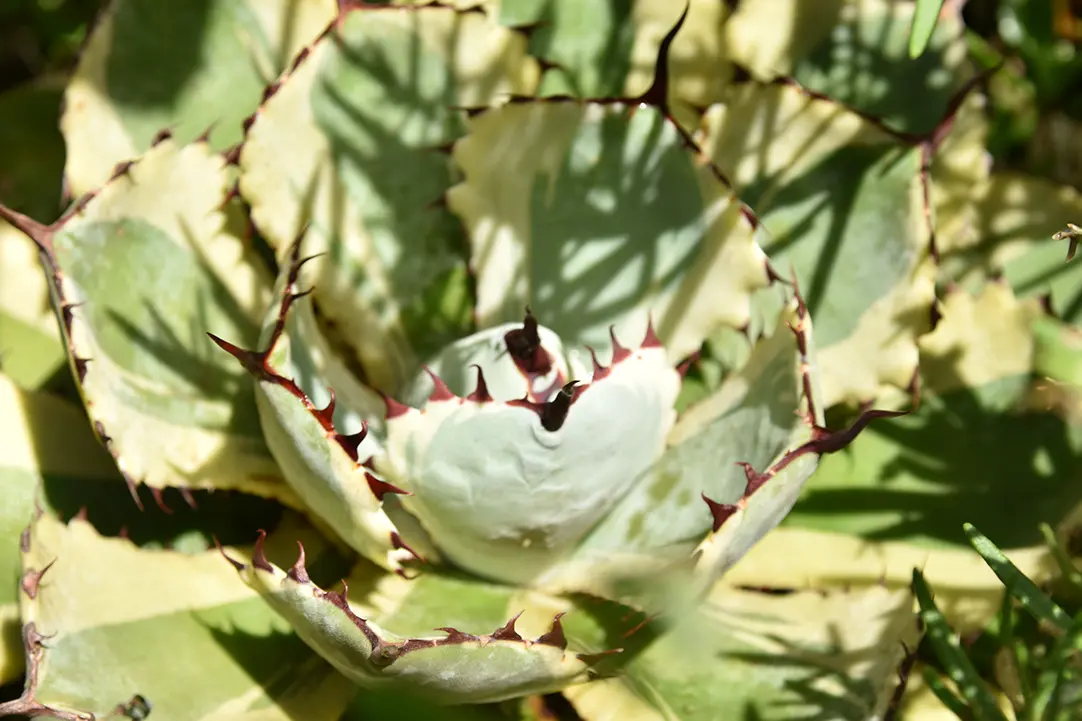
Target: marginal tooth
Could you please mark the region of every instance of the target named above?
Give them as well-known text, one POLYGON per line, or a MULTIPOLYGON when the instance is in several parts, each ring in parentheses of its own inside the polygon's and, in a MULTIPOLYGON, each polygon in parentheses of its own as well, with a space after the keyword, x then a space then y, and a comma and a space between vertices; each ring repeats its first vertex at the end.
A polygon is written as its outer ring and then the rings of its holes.
POLYGON ((540 414, 542 427, 551 432, 559 430, 565 421, 572 402, 576 396, 575 392, 577 381, 571 381, 563 386, 553 399, 544 405, 540 414))
POLYGON ((610 326, 609 332, 612 346, 612 366, 630 356, 630 351, 626 348, 620 345, 615 334, 614 326, 610 326))
POLYGON ((641 348, 659 348, 664 347, 656 334, 652 321, 652 317, 649 317, 645 336, 641 344, 641 348))
POLYGON ((336 406, 336 395, 333 387, 329 387, 328 390, 330 398, 326 407, 322 409, 313 409, 313 414, 324 428, 329 431, 333 428, 333 417, 336 406))
POLYGON ((610 656, 622 653, 625 650, 622 648, 617 648, 595 653, 582 653, 576 654, 576 658, 580 661, 588 665, 593 665, 610 656))
POLYGON ((723 525, 738 509, 737 505, 719 503, 709 498, 704 493, 700 495, 707 504, 713 518, 712 532, 717 533, 723 525))
POLYGON ((186 504, 193 510, 198 510, 198 508, 196 500, 189 488, 181 486, 178 490, 186 504))
POLYGON ((594 348, 587 346, 591 356, 593 369, 591 382, 596 382, 607 376, 611 372, 611 368, 603 366, 598 359, 594 348))
POLYGON ((551 630, 535 640, 535 643, 553 646, 560 649, 567 649, 567 642, 560 619, 565 613, 560 611, 554 618, 551 630))
POLYGON ((467 400, 480 403, 491 402, 493 399, 488 390, 481 366, 476 364, 472 364, 477 370, 477 380, 475 390, 467 396, 467 400))
POLYGON ((241 562, 234 559, 224 552, 225 551, 216 535, 212 536, 212 537, 217 549, 224 559, 230 563, 238 572, 245 569, 246 565, 241 562))
POLYGON ((440 377, 425 365, 423 369, 433 381, 434 387, 428 399, 429 402, 434 402, 452 400, 457 397, 440 377))
POLYGON ((696 351, 679 364, 676 369, 681 378, 684 378, 693 366, 697 364, 701 356, 701 351, 696 351))
POLYGON ((748 462, 738 462, 737 465, 741 466, 744 470, 747 482, 745 491, 744 498, 748 498, 764 484, 773 474, 772 472, 758 473, 748 462))
POLYGON ((440 627, 435 630, 446 632, 447 637, 439 642, 439 645, 474 642, 479 640, 478 637, 460 631, 452 627, 440 627))
POLYGON ((268 572, 273 572, 273 568, 266 557, 264 547, 264 543, 266 536, 266 532, 261 529, 253 549, 252 559, 252 563, 255 568, 268 572))
POLYGON ((386 408, 385 419, 388 420, 401 416, 406 415, 412 408, 395 400, 387 394, 381 392, 381 396, 385 404, 386 408))
POLYGON ((168 515, 172 515, 173 511, 164 501, 161 488, 151 487, 151 494, 159 508, 168 515))
POLYGON ((506 624, 495 631, 491 634, 490 638, 494 640, 513 641, 518 641, 520 642, 524 640, 518 633, 515 628, 516 622, 521 616, 523 612, 521 611, 510 619, 506 624))
POLYGON ((310 579, 306 567, 306 556, 304 546, 299 539, 297 543, 299 551, 297 559, 294 564, 287 572, 287 576, 296 582, 304 584, 310 583, 310 579))
POLYGON ((391 532, 391 539, 392 547, 398 550, 403 550, 409 553, 413 558, 422 563, 427 563, 423 556, 422 556, 405 542, 397 532, 391 532))
POLYGON ((360 445, 367 436, 368 432, 367 422, 362 421, 362 427, 360 431, 352 434, 335 434, 335 439, 347 454, 354 462, 358 462, 358 450, 360 445))
POLYGON ((392 484, 380 479, 373 474, 366 471, 365 477, 370 489, 377 500, 382 501, 385 494, 389 493, 400 495, 412 495, 412 494, 392 484))

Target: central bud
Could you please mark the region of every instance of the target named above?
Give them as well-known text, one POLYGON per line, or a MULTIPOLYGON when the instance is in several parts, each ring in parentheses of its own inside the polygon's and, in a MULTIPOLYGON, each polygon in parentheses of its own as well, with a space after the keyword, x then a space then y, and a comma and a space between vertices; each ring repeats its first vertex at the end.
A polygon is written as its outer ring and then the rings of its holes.
POLYGON ((386 451, 378 467, 388 480, 413 494, 399 497, 404 507, 422 524, 442 554, 468 571, 502 581, 526 584, 568 555, 621 495, 648 472, 661 453, 675 418, 673 406, 681 381, 651 331, 640 348, 631 351, 614 342, 610 367, 579 362, 582 351, 567 353, 560 338, 528 313, 522 324, 509 324, 477 333, 447 348, 428 364, 426 372, 415 381, 406 399, 413 407, 388 418, 386 451))

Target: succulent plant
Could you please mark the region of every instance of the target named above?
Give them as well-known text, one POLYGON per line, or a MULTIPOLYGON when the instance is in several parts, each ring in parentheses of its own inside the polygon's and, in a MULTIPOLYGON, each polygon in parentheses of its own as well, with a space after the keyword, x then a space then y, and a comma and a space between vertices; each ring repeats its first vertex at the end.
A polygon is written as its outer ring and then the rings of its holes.
POLYGON ((988 278, 975 232, 996 200, 983 159, 981 101, 958 56, 957 18, 942 16, 920 61, 921 83, 900 84, 889 62, 857 69, 859 82, 829 62, 843 48, 906 53, 908 4, 836 2, 806 17, 799 4, 638 1, 623 9, 576 0, 373 4, 316 0, 201 4, 116 0, 99 20, 64 96, 65 188, 76 200, 51 224, 39 208, 0 206, 3 281, 29 268, 23 235, 35 243, 62 338, 41 328, 36 285, 0 298, 0 323, 13 306, 30 339, 69 359, 82 410, 45 391, 22 340, 18 383, 0 377, 1 479, 14 502, 0 513, 1 567, 19 575, 0 664, 0 681, 18 673, 15 653, 26 651, 26 692, 0 711, 189 718, 339 718, 362 687, 362 706, 391 688, 396 714, 412 698, 473 705, 562 690, 583 718, 714 719, 797 702, 827 717, 879 718, 895 700, 895 668, 920 639, 910 591, 894 582, 928 553, 920 544, 896 549, 906 568, 844 565, 873 543, 863 518, 832 517, 850 536, 816 528, 817 500, 847 485, 871 484, 880 468, 921 453, 863 430, 925 388, 924 405, 884 435, 963 403, 958 398, 1031 372, 1037 303, 988 278), (69 499, 124 480, 142 516, 126 500, 113 534, 100 531, 69 499), (221 555, 188 535, 158 549, 140 527, 220 514, 221 555), (941 274, 958 283, 936 297, 941 274))

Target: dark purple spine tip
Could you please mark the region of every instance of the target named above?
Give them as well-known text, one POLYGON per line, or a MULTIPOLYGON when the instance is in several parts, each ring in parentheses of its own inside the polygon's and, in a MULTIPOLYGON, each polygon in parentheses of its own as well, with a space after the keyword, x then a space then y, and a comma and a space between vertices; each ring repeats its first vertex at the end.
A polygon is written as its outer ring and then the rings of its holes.
POLYGON ((662 348, 663 346, 658 336, 654 327, 652 317, 648 319, 647 326, 644 338, 641 344, 641 348, 662 348))
POLYGON ((490 638, 494 640, 522 642, 524 640, 518 632, 515 627, 517 620, 521 617, 522 613, 521 611, 514 616, 503 626, 498 629, 491 634, 490 638))
POLYGON ((343 434, 335 433, 334 438, 339 445, 346 453, 353 462, 358 462, 359 456, 359 447, 367 436, 368 432, 367 423, 362 420, 362 429, 356 433, 350 434, 343 434))
POLYGON ((172 515, 173 511, 165 502, 163 496, 163 492, 162 488, 152 487, 150 488, 151 494, 160 510, 161 510, 168 515, 172 515))
POLYGON ((728 519, 737 511, 738 507, 732 504, 722 504, 711 499, 702 492, 701 497, 708 507, 713 519, 712 526, 712 532, 717 533, 728 519))
POLYGON ((400 416, 406 415, 412 408, 395 400, 387 394, 380 393, 386 406, 385 419, 390 420, 400 416))
POLYGON ((571 381, 562 387, 552 400, 543 405, 540 415, 542 427, 551 432, 559 430, 566 420, 573 400, 577 397, 576 391, 577 381, 571 381))
POLYGON ((213 534, 212 538, 217 549, 221 556, 233 566, 238 572, 245 569, 246 565, 232 558, 226 553, 217 536, 213 534))
POLYGON ((631 352, 620 344, 615 333, 614 325, 609 327, 609 332, 612 348, 612 366, 630 356, 631 352))
POLYGON ((493 399, 487 388, 487 384, 484 377, 483 371, 480 365, 474 364, 473 365, 477 372, 477 377, 475 390, 467 396, 467 400, 474 402, 481 403, 491 402, 493 399))
POLYGON ((151 147, 154 147, 173 138, 173 132, 171 128, 166 128, 159 131, 154 137, 151 142, 151 147))
POLYGON ((316 409, 312 412, 325 430, 329 431, 333 430, 333 417, 336 406, 336 394, 333 387, 328 387, 329 399, 327 406, 322 409, 316 409))
POLYGON ((535 641, 535 643, 552 646, 562 650, 567 649, 567 640, 560 620, 565 614, 563 611, 555 615, 550 631, 539 637, 535 641))
POLYGON ((382 501, 384 497, 387 493, 398 495, 411 495, 410 493, 398 487, 379 478, 370 472, 365 471, 365 479, 371 491, 378 501, 382 501))
POLYGON ((427 563, 427 561, 415 550, 405 542, 397 532, 391 532, 390 537, 392 547, 396 549, 405 550, 412 555, 414 559, 421 563, 427 563))
POLYGON ((287 572, 287 576, 297 583, 306 584, 310 583, 310 579, 306 567, 306 556, 304 547, 301 541, 297 540, 298 550, 298 555, 297 559, 293 565, 287 572))
POLYGON ((430 378, 434 385, 433 389, 428 398, 428 402, 434 402, 452 400, 456 398, 454 394, 443 380, 427 366, 423 366, 423 369, 430 378))
POLYGON ((699 361, 701 356, 701 351, 695 351, 677 366, 676 371, 683 379, 687 374, 699 361))
POLYGON ((273 572, 273 568, 265 555, 264 543, 267 533, 261 529, 254 545, 252 556, 252 563, 255 568, 268 572, 273 572))

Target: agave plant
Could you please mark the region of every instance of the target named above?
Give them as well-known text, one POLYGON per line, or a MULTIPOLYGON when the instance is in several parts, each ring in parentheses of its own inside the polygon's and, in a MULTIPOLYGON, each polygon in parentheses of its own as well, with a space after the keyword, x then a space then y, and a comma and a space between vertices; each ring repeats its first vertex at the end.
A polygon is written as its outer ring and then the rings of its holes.
MULTIPOLYGON (((897 128, 788 80, 728 84, 731 53, 754 73, 787 74, 795 63, 788 44, 760 44, 763 12, 746 2, 728 19, 729 47, 712 34, 722 4, 641 2, 620 78, 606 71, 604 30, 565 13, 541 28, 517 26, 513 1, 463 9, 442 4, 386 6, 312 1, 208 19, 249 42, 251 58, 234 58, 235 44, 205 41, 211 69, 181 83, 184 112, 167 118, 148 100, 157 90, 118 39, 169 35, 123 1, 102 18, 66 94, 67 187, 80 198, 51 225, 0 205, 0 215, 36 244, 89 426, 111 457, 92 456, 73 410, 0 385, 26 450, 12 455, 45 475, 109 478, 119 469, 137 505, 178 489, 193 506, 209 492, 263 497, 293 513, 249 550, 233 534, 221 552, 178 559, 95 534, 76 520, 64 526, 43 507, 20 540, 19 620, 27 659, 26 693, 3 711, 143 715, 147 701, 181 718, 215 717, 171 685, 143 673, 136 688, 119 672, 77 682, 86 660, 118 655, 128 628, 183 608, 250 603, 225 632, 213 621, 173 623, 155 639, 207 676, 220 672, 236 705, 251 688, 180 641, 213 629, 215 645, 235 653, 225 635, 284 636, 266 652, 292 681, 251 670, 280 709, 335 719, 354 688, 403 687, 447 704, 481 703, 565 689, 588 719, 631 704, 644 717, 710 718, 781 682, 772 669, 750 683, 732 682, 756 656, 734 637, 778 637, 821 616, 834 620, 869 672, 860 712, 881 713, 893 690, 891 673, 916 632, 909 595, 875 588, 822 600, 813 589, 773 600, 754 594, 721 614, 717 581, 789 513, 822 455, 845 447, 882 410, 857 413, 846 431, 825 430, 824 410, 841 403, 867 405, 887 389, 910 389, 934 301, 933 202, 944 250, 972 211, 958 200, 973 174, 967 148, 942 153, 977 112, 955 83, 930 118, 897 128), (124 570, 137 593, 90 580, 90 566, 124 570), (787 629, 751 634, 742 629, 783 606, 787 629), (54 436, 95 460, 77 473, 63 463, 54 436), (334 549, 348 549, 347 580, 332 591, 334 549), (842 199, 828 212, 810 198, 824 186, 842 199), (180 597, 174 609, 154 592, 159 586, 180 597), (270 68, 252 99, 253 69, 270 68), (860 263, 834 264, 839 246, 860 263), (145 606, 124 615, 133 595, 145 606)), ((934 336, 946 378, 958 345, 971 364, 1003 295, 990 292, 976 313, 960 298, 934 336)), ((886 4, 863 31, 873 35, 899 12, 886 4)), ((815 626, 820 652, 836 634, 815 626)), ((813 66, 802 80, 830 84, 813 66)), ((205 707, 238 711, 215 696, 205 707)), ((804 573, 810 559, 788 554, 804 573)))

